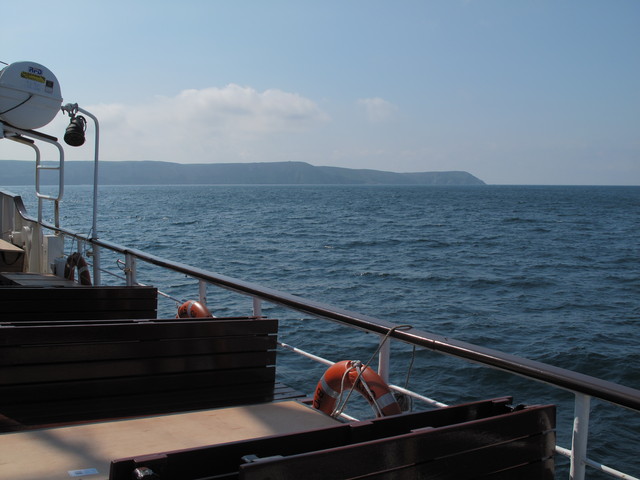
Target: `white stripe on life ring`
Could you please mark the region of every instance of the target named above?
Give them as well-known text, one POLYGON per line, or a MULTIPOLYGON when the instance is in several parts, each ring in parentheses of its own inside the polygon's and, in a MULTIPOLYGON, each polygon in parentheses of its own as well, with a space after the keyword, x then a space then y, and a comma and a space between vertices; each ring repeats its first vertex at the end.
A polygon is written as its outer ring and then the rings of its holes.
POLYGON ((396 403, 396 400, 392 393, 387 393, 379 398, 375 400, 375 401, 380 409, 382 410, 388 406, 394 403, 396 403))
POLYGON ((327 395, 331 397, 331 398, 338 399, 340 395, 340 393, 334 390, 327 384, 323 375, 321 379, 321 383, 322 389, 327 395))

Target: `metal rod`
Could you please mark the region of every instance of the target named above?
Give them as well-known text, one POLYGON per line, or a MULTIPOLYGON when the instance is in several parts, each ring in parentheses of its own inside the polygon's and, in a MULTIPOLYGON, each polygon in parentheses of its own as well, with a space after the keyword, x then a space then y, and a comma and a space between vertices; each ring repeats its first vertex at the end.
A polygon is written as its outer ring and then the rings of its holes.
POLYGON ((590 396, 576 393, 575 398, 575 404, 570 467, 570 480, 584 480, 585 476, 585 461, 587 457, 586 453, 587 449, 588 431, 590 408, 590 396))
POLYGON ((381 343, 379 351, 378 375, 386 382, 384 383, 389 383, 390 357, 390 341, 388 341, 388 337, 385 335, 381 335, 380 338, 381 343))
POLYGON ((326 359, 315 355, 305 351, 298 348, 282 342, 278 342, 278 345, 286 349, 320 363, 324 364, 328 366, 334 365, 335 362, 326 359))
POLYGON ((258 316, 262 316, 262 304, 261 300, 257 297, 253 297, 253 315, 257 317, 258 316))
MULTIPOLYGON (((99 123, 97 117, 88 111, 77 106, 77 111, 84 114, 92 119, 95 126, 94 159, 94 176, 93 199, 92 235, 91 240, 98 240, 97 222, 98 204, 99 156, 99 123)), ((93 268, 94 282, 97 286, 101 284, 100 269, 100 248, 94 245, 93 254, 93 268)))
POLYGON ((202 305, 206 306, 207 304, 207 283, 203 280, 199 280, 199 301, 202 305))
POLYGON ((132 255, 127 253, 125 256, 125 266, 126 282, 127 286, 133 286, 137 284, 137 277, 136 258, 132 255))

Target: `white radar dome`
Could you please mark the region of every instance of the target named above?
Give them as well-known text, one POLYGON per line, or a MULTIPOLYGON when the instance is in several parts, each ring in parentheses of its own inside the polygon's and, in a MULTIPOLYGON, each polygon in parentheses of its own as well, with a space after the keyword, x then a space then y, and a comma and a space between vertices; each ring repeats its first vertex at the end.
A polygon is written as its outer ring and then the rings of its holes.
POLYGON ((33 62, 15 62, 0 70, 0 120, 22 129, 34 129, 49 124, 60 110, 62 99, 60 87, 55 75, 48 68, 33 62))

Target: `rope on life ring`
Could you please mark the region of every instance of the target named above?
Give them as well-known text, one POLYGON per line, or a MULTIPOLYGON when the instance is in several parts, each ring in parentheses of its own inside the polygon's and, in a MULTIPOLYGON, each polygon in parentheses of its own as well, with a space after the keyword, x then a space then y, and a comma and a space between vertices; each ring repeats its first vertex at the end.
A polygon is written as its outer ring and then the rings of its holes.
POLYGON ((79 252, 70 254, 66 261, 64 273, 64 278, 74 281, 74 271, 77 267, 79 280, 81 285, 91 285, 91 278, 88 264, 79 252))
POLYGON ((377 417, 401 414, 401 409, 389 387, 379 375, 369 367, 363 367, 360 361, 345 360, 336 363, 327 369, 317 385, 313 401, 313 407, 320 410, 329 415, 336 416, 340 413, 336 407, 344 391, 354 389, 366 399, 375 411, 377 417))

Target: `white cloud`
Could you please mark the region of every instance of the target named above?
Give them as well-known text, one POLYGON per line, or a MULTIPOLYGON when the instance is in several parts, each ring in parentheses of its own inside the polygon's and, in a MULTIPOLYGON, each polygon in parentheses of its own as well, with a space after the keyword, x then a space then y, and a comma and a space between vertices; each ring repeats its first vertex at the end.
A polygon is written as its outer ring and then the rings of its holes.
POLYGON ((390 102, 378 97, 371 98, 359 99, 358 103, 364 110, 368 121, 375 123, 381 123, 392 119, 396 111, 398 110, 396 106, 390 102))
MULTIPOLYGON (((277 158, 277 145, 273 145, 273 138, 279 135, 310 130, 329 121, 328 117, 315 102, 298 94, 272 89, 260 92, 252 88, 230 84, 222 88, 214 87, 184 90, 174 97, 157 97, 149 102, 131 105, 119 104, 100 104, 84 107, 99 118, 101 130, 101 158, 105 160, 157 160, 183 162, 207 162, 266 161, 273 160, 265 157, 266 150, 271 150, 277 158)), ((78 151, 73 153, 73 158, 86 158, 91 156, 78 151)), ((88 131, 93 129, 90 121, 88 131)))

